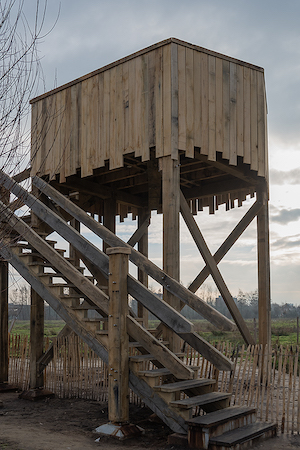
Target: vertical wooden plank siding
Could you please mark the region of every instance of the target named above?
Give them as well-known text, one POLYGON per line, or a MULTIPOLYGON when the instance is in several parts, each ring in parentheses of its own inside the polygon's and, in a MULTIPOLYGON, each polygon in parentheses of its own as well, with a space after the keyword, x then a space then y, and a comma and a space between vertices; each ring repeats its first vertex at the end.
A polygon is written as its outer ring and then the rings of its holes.
POLYGON ((230 63, 227 61, 223 61, 223 153, 222 157, 229 160, 230 150, 230 63))
POLYGON ((209 138, 208 140, 209 144, 208 155, 209 160, 216 160, 216 62, 216 58, 212 56, 208 56, 209 82, 208 90, 209 102, 208 101, 209 110, 208 114, 209 120, 209 138))
POLYGON ((223 73, 222 60, 216 57, 216 152, 223 152, 223 126, 222 122, 223 114, 223 73))
POLYGON ((217 151, 232 165, 236 165, 238 156, 262 177, 267 175, 266 99, 263 72, 239 62, 231 61, 225 57, 209 54, 191 47, 171 42, 162 46, 106 69, 33 103, 32 108, 32 173, 49 174, 51 179, 60 172, 61 182, 81 168, 81 177, 90 176, 97 167, 102 167, 107 159, 111 169, 123 166, 123 155, 133 153, 144 161, 150 160, 150 148, 155 147, 157 158, 171 155, 174 160, 178 158, 178 148, 186 152, 186 156, 194 158, 194 147, 200 148, 202 154, 207 155, 209 160, 215 160, 217 151))
POLYGON ((149 90, 148 92, 149 86, 148 80, 149 74, 149 70, 148 53, 141 58, 142 65, 141 72, 141 107, 140 115, 141 121, 140 129, 141 137, 140 135, 141 143, 141 151, 142 161, 146 161, 150 159, 149 142, 149 90))
POLYGON ((258 170, 258 144, 257 137, 258 139, 257 130, 257 114, 258 110, 257 87, 257 72, 252 70, 250 80, 250 122, 250 134, 251 156, 251 166, 252 170, 258 170))
POLYGON ((156 75, 155 94, 155 106, 156 128, 156 133, 155 137, 156 141, 156 157, 158 158, 164 155, 163 129, 164 124, 163 119, 163 82, 162 71, 163 57, 162 48, 159 48, 156 53, 156 70, 155 77, 156 75))
POLYGON ((186 48, 182 46, 179 46, 178 51, 178 136, 179 148, 185 151, 186 145, 186 137, 187 133, 186 130, 186 117, 187 113, 186 96, 186 48))
POLYGON ((155 118, 156 109, 155 96, 155 82, 156 84, 155 71, 156 53, 157 52, 153 51, 148 54, 148 132, 149 148, 155 146, 156 121, 155 118))
POLYGON ((208 155, 209 148, 208 137, 209 139, 208 130, 209 126, 208 121, 209 121, 208 112, 208 55, 204 54, 201 54, 201 133, 202 137, 201 154, 208 155))
POLYGON ((236 125, 236 152, 237 156, 242 156, 243 158, 244 152, 244 132, 243 134, 244 128, 244 116, 243 112, 244 96, 243 85, 244 75, 243 66, 237 64, 236 71, 236 117, 237 122, 236 125))
POLYGON ((202 93, 201 88, 201 56, 200 52, 194 52, 194 80, 193 78, 194 84, 194 146, 200 148, 201 148, 202 139, 201 128, 201 97, 202 93))
POLYGON ((237 112, 236 108, 237 96, 237 67, 235 63, 230 63, 230 143, 229 148, 230 152, 229 159, 229 163, 232 165, 237 165, 237 112))
POLYGON ((169 156, 172 152, 171 136, 172 134, 172 102, 171 79, 171 46, 167 46, 163 47, 163 84, 163 140, 164 156, 169 156))
POLYGON ((186 156, 193 158, 194 156, 194 133, 195 125, 194 120, 195 116, 194 111, 194 85, 195 87, 194 78, 194 66, 193 55, 194 53, 192 49, 186 48, 186 77, 185 81, 186 97, 186 145, 185 143, 186 156))

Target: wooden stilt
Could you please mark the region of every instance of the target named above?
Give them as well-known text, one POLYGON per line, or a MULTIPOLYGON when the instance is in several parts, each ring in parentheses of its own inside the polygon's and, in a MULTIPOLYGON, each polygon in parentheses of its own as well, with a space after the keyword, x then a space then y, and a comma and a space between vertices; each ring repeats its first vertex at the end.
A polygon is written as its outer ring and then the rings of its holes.
POLYGON ((266 188, 260 188, 257 192, 257 199, 263 205, 257 216, 258 261, 258 293, 259 301, 258 299, 259 321, 259 343, 265 345, 270 345, 271 341, 271 312, 270 289, 270 268, 269 245, 269 228, 268 205, 268 194, 266 188))
MULTIPOLYGON (((174 279, 179 281, 180 275, 180 256, 179 252, 180 244, 179 219, 180 205, 180 171, 178 161, 174 160, 170 156, 161 158, 162 176, 162 196, 163 218, 163 270, 174 279)), ((166 339, 170 344, 170 349, 175 353, 180 351, 180 339, 170 330, 166 330, 166 339)), ((178 311, 180 311, 180 300, 165 289, 164 290, 164 300, 172 306, 178 311)))
POLYGON ((8 364, 9 360, 8 349, 8 263, 2 260, 0 263, 0 383, 8 383, 8 364))
POLYGON ((39 373, 39 367, 38 360, 42 357, 43 353, 44 335, 44 300, 31 288, 31 306, 30 329, 30 349, 31 347, 30 356, 30 388, 34 389, 43 387, 44 379, 43 373, 39 373))
POLYGON ((107 253, 109 256, 109 295, 110 299, 109 306, 109 318, 108 322, 109 338, 109 399, 108 412, 109 420, 115 424, 123 424, 129 421, 129 359, 128 355, 129 341, 127 331, 128 298, 127 289, 128 263, 128 256, 131 250, 126 248, 115 247, 107 249, 107 253))
MULTIPOLYGON (((147 257, 148 257, 148 226, 143 235, 140 239, 138 243, 138 251, 147 257)), ((146 309, 138 302, 138 318, 142 318, 143 324, 147 329, 148 326, 148 313, 146 309)), ((145 209, 139 211, 138 220, 138 229, 146 221, 150 214, 145 209)), ((142 270, 138 267, 138 280, 144 285, 148 288, 148 275, 142 270)))

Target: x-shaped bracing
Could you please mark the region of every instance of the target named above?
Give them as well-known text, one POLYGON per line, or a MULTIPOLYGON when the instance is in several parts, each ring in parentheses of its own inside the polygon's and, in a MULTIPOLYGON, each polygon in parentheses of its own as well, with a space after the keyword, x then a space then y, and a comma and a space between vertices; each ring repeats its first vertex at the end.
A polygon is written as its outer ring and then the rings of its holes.
POLYGON ((214 255, 212 255, 196 222, 182 191, 180 196, 180 207, 182 216, 204 260, 206 265, 197 276, 191 284, 188 289, 194 292, 199 288, 209 275, 211 275, 235 322, 242 336, 247 344, 254 344, 254 341, 244 320, 234 301, 220 272, 217 265, 226 254, 243 232, 248 226, 261 209, 262 204, 256 201, 229 235, 214 255))

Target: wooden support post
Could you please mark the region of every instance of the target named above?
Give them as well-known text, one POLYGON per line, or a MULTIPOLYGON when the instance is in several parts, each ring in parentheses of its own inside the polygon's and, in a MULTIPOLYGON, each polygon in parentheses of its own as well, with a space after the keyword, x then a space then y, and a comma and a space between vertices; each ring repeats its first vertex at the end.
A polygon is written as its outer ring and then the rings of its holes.
MULTIPOLYGON (((138 242, 138 251, 147 257, 148 257, 148 226, 143 235, 138 242)), ((148 311, 142 306, 140 302, 138 302, 138 310, 137 312, 138 318, 142 318, 143 324, 147 329, 148 325, 148 311)), ((138 279, 144 286, 148 287, 148 274, 139 268, 138 269, 138 279)), ((139 211, 138 220, 138 229, 142 225, 145 220, 150 216, 147 210, 144 209, 139 211)))
POLYGON ((271 311, 270 288, 270 266, 269 243, 269 225, 268 202, 268 196, 267 189, 264 187, 257 190, 257 199, 263 205, 257 216, 258 263, 258 301, 259 323, 259 343, 263 345, 271 345, 271 311))
MULTIPOLYGON (((116 232, 115 215, 116 217, 116 203, 115 198, 104 199, 104 205, 103 224, 104 226, 114 233, 116 232)), ((103 240, 103 252, 106 252, 106 250, 109 246, 110 245, 106 244, 103 240)))
POLYGON ((109 346, 108 350, 109 356, 109 393, 108 416, 110 421, 115 424, 123 424, 129 421, 129 360, 128 355, 129 341, 127 331, 128 297, 127 288, 128 266, 128 261, 131 250, 123 247, 113 247, 106 250, 109 257, 109 318, 108 322, 109 338, 109 346))
MULTIPOLYGON (((178 282, 180 278, 180 234, 179 230, 180 208, 180 171, 178 161, 172 159, 170 155, 161 159, 162 177, 162 197, 163 219, 163 270, 178 282)), ((180 350, 180 338, 169 329, 167 329, 165 334, 170 346, 171 350, 177 354, 180 350)), ((181 309, 180 300, 165 289, 164 290, 164 300, 178 311, 181 309)))
POLYGON ((43 356, 44 338, 44 300, 31 288, 31 303, 30 326, 30 388, 34 389, 43 387, 44 379, 43 373, 39 373, 39 367, 38 360, 43 356))
POLYGON ((8 345, 8 263, 2 260, 0 263, 0 383, 8 383, 8 366, 9 362, 8 345))

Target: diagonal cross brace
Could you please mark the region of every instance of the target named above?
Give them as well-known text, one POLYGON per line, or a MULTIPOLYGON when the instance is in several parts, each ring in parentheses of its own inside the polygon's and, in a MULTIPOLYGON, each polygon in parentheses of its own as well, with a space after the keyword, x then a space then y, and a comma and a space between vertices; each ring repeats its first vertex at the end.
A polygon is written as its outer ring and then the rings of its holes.
POLYGON ((192 214, 182 191, 181 190, 180 199, 180 205, 181 213, 188 228, 214 280, 231 314, 234 319, 241 334, 247 344, 254 344, 254 340, 244 320, 233 299, 217 266, 217 264, 209 249, 199 228, 192 214))
MULTIPOLYGON (((217 265, 227 253, 241 235, 250 224, 257 215, 263 206, 260 202, 256 201, 247 212, 232 231, 225 240, 213 256, 217 265)), ((210 274, 210 271, 207 265, 206 265, 197 276, 193 281, 188 288, 188 289, 195 293, 199 287, 203 284, 206 279, 210 274)))

